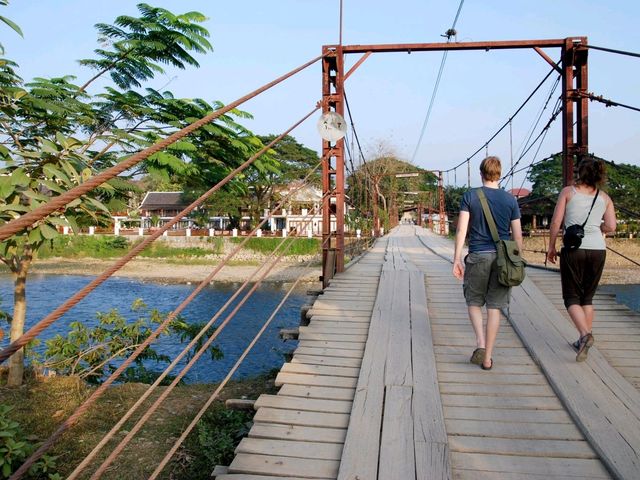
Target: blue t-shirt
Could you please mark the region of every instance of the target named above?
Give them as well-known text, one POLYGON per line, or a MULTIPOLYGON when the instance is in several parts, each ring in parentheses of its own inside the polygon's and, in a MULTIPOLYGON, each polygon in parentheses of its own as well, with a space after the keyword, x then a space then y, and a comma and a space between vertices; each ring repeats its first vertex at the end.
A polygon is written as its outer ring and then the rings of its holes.
MULTIPOLYGON (((470 218, 468 234, 469 242, 469 252, 478 252, 497 251, 480 202, 476 189, 471 189, 464 194, 461 203, 460 210, 470 212, 470 218)), ((505 190, 486 187, 482 186, 483 190, 496 225, 500 239, 510 240, 510 224, 512 220, 519 219, 521 215, 516 198, 505 190)))

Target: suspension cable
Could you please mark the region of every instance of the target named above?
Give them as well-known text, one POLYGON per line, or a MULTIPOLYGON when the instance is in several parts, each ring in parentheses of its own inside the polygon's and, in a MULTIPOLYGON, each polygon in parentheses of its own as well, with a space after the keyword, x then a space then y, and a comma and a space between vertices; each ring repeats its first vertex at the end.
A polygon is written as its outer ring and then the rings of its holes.
POLYGON ((511 120, 516 117, 519 113, 535 94, 542 86, 555 70, 556 69, 551 69, 529 95, 525 100, 518 108, 500 128, 480 147, 472 154, 466 159, 455 166, 445 171, 446 172, 451 171, 463 165, 468 162, 483 149, 487 148, 490 142, 500 133, 506 128, 511 120))
MULTIPOLYGON (((79 406, 73 414, 54 431, 47 441, 43 443, 41 447, 28 458, 25 462, 13 475, 10 480, 19 479, 27 471, 29 467, 51 448, 62 433, 75 424, 78 420, 106 390, 142 352, 149 344, 153 342, 168 325, 187 305, 209 282, 225 265, 228 260, 239 251, 242 247, 251 237, 247 236, 233 251, 229 253, 207 278, 201 282, 191 295, 186 298, 147 338, 93 393, 83 404, 79 406)), ((253 233, 271 217, 271 213, 251 232, 253 233)), ((52 313, 40 323, 52 316, 52 313)), ((11 347, 11 345, 4 350, 1 354, 11 347)), ((23 336, 13 343, 17 343, 23 336)), ((294 189, 293 193, 298 191, 294 189)), ((318 168, 319 164, 314 170, 318 168)))
MULTIPOLYGON (((411 159, 411 163, 414 163, 426 130, 437 94, 444 69, 449 51, 444 49, 439 69, 425 118, 423 122, 417 144, 411 159)), ((461 0, 458 9, 451 27, 444 35, 447 39, 447 43, 450 43, 452 38, 456 35, 455 27, 459 17, 464 1, 465 0, 461 0)))
POLYGON ((617 251, 612 248, 608 246, 607 245, 607 250, 609 250, 613 252, 634 264, 638 266, 640 266, 640 263, 632 259, 618 251, 617 251))
POLYGON ((46 204, 0 226, 0 240, 4 240, 28 227, 107 181, 134 166, 151 155, 163 149, 236 107, 310 66, 324 57, 321 55, 317 57, 233 102, 211 113, 141 151, 112 167, 89 179, 85 182, 52 199, 46 204))
POLYGON ((598 96, 593 93, 588 93, 579 92, 579 95, 588 98, 592 101, 597 101, 605 104, 606 107, 617 106, 640 112, 640 108, 635 107, 620 103, 612 100, 606 99, 602 96, 598 96))
MULTIPOLYGON (((198 423, 222 390, 235 373, 242 362, 255 345, 277 314, 293 291, 302 279, 302 274, 300 274, 283 298, 262 327, 238 359, 227 375, 221 382, 182 434, 162 460, 149 478, 149 480, 155 480, 165 467, 175 453, 198 423)), ((310 265, 310 260, 307 265, 310 265)))
MULTIPOLYGON (((289 243, 264 271, 251 288, 228 315, 180 372, 171 383, 144 413, 137 422, 129 431, 112 452, 104 461, 91 477, 91 480, 97 480, 121 452, 124 448, 168 396, 171 392, 184 376, 207 350, 212 343, 261 284, 264 279, 278 263, 293 244, 290 240, 296 238, 299 232, 296 231, 295 236, 283 238, 272 254, 273 256, 289 240, 289 243)), ((209 321, 208 326, 212 325, 220 315, 220 311, 209 321)), ((311 220, 312 214, 310 213, 305 216, 308 220, 302 225, 306 226, 311 220)), ((241 288, 243 288, 248 284, 251 279, 247 279, 241 288)), ((200 333, 206 333, 209 327, 204 327, 200 333)), ((230 298, 225 307, 233 301, 230 298)), ((317 212, 317 207, 313 211, 314 216, 317 212)))
MULTIPOLYGON (((219 310, 217 314, 203 328, 165 370, 121 419, 94 448, 76 468, 67 479, 72 480, 83 470, 130 417, 151 394, 168 374, 206 332, 259 271, 262 267, 253 272, 249 278, 219 310)), ((223 259, 212 273, 200 282, 198 286, 163 322, 157 329, 158 335, 182 311, 210 282, 213 278, 226 264, 250 239, 256 231, 272 217, 272 212, 280 208, 296 193, 304 187, 305 183, 321 164, 321 161, 310 171, 297 188, 290 191, 271 211, 243 240, 238 246, 223 259)))
POLYGON ((260 150, 241 165, 229 173, 226 177, 180 212, 174 218, 136 246, 95 279, 70 298, 21 336, 0 352, 0 363, 2 362, 37 336, 81 300, 134 257, 171 227, 177 223, 238 174, 252 164, 258 158, 317 111, 320 107, 316 107, 309 113, 286 131, 260 150))
POLYGON ((638 53, 608 48, 595 46, 593 45, 586 45, 587 48, 597 50, 624 55, 636 57, 640 58, 640 53, 638 53))

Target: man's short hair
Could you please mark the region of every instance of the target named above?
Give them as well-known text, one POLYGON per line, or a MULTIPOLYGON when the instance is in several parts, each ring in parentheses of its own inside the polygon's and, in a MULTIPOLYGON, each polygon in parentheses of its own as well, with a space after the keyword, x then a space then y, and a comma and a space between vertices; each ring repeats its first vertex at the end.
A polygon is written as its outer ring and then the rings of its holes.
POLYGON ((501 163, 499 158, 495 156, 489 156, 482 161, 480 165, 480 172, 484 180, 491 181, 495 181, 500 179, 501 175, 501 163))

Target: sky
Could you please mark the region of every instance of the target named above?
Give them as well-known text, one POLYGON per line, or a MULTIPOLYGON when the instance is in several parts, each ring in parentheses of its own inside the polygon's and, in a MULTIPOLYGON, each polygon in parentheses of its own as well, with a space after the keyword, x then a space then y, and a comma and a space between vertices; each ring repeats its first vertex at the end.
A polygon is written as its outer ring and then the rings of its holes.
MULTIPOLYGON (((551 67, 533 50, 449 52, 426 130, 417 152, 418 141, 442 58, 442 52, 389 53, 372 55, 347 81, 345 87, 355 127, 367 159, 384 149, 427 170, 448 170, 466 160, 502 126, 548 72, 551 67)), ((200 69, 168 70, 147 85, 172 91, 176 97, 196 97, 227 104, 321 54, 322 45, 339 43, 340 0, 248 0, 244 1, 186 0, 156 0, 147 3, 178 13, 197 10, 209 18, 203 25, 210 31, 214 52, 197 56, 200 69)), ((456 25, 456 41, 531 40, 586 36, 591 45, 640 53, 640 3, 636 0, 547 0, 527 1, 505 0, 465 0, 456 25)), ((22 27, 24 39, 5 27, 0 30, 6 56, 20 64, 19 73, 25 79, 73 74, 81 84, 92 72, 76 64, 78 59, 91 57, 97 45, 96 23, 111 23, 119 15, 137 15, 136 2, 125 0, 13 0, 0 13, 22 27)), ((451 27, 461 0, 343 0, 342 44, 444 42, 443 33, 451 27)), ((291 79, 239 107, 255 117, 242 123, 257 134, 281 133, 310 111, 321 97, 321 67, 318 62, 291 79)), ((589 151, 618 163, 640 164, 640 112, 589 102, 589 151)), ((553 85, 554 74, 506 129, 471 161, 471 185, 479 185, 478 166, 485 153, 500 156, 506 169, 518 159, 531 132, 535 138, 549 119, 560 90, 556 90, 548 107, 543 109, 553 85)), ((640 58, 589 50, 589 91, 620 103, 640 108, 640 58)), ((534 146, 515 168, 523 167, 562 150, 560 121, 554 122, 541 145, 534 146)), ((317 115, 291 133, 297 140, 319 152, 322 143, 316 129, 317 115)), ((447 175, 444 182, 461 186, 468 182, 466 165, 447 175)), ((529 186, 522 172, 516 175, 510 187, 529 186)), ((346 56, 346 70, 357 61, 359 55, 346 56)), ((106 78, 92 87, 94 94, 110 82, 106 78)), ((559 60, 559 48, 545 51, 554 60, 559 60)))

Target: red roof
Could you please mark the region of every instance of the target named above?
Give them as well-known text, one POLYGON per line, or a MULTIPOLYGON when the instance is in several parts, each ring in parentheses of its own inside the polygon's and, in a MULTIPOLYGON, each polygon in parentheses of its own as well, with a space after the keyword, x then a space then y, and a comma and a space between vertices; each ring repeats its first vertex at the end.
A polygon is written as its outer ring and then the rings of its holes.
POLYGON ((523 188, 516 188, 509 190, 509 194, 510 193, 517 198, 522 198, 528 196, 531 192, 530 190, 523 188))

